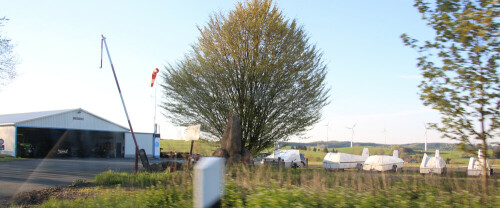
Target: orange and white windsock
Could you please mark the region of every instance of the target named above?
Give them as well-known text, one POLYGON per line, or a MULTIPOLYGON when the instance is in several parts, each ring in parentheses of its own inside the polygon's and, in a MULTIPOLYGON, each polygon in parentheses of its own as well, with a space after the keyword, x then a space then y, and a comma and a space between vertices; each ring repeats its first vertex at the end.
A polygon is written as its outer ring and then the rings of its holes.
POLYGON ((152 88, 155 82, 156 76, 159 71, 159 69, 157 68, 153 71, 152 76, 151 86, 152 88))

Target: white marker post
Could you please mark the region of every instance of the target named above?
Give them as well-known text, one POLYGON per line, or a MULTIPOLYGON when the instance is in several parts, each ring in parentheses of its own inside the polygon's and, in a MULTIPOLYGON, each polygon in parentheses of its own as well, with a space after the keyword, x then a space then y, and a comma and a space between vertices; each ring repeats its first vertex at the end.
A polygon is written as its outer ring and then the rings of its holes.
POLYGON ((185 140, 187 141, 191 141, 191 146, 189 154, 188 163, 188 169, 189 169, 191 162, 192 152, 194 141, 199 139, 200 131, 200 129, 201 125, 199 124, 197 125, 189 126, 187 127, 186 138, 185 140))
POLYGON ((216 157, 204 157, 196 164, 194 168, 193 190, 194 208, 221 207, 221 199, 223 195, 224 187, 224 177, 225 159, 216 157))

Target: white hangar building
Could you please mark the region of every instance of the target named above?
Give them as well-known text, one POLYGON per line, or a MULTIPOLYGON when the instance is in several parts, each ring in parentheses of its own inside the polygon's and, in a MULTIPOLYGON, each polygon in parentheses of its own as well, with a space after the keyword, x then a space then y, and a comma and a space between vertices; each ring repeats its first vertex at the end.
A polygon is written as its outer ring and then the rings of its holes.
MULTIPOLYGON (((56 157, 93 157, 112 158, 135 157, 135 145, 131 134, 128 128, 122 126, 112 122, 79 108, 75 109, 50 111, 0 115, 0 154, 10 155, 16 157, 31 157, 35 158, 56 157)), ((140 149, 145 149, 146 153, 149 157, 159 156, 160 151, 159 136, 151 133, 135 133, 136 138, 140 149)))

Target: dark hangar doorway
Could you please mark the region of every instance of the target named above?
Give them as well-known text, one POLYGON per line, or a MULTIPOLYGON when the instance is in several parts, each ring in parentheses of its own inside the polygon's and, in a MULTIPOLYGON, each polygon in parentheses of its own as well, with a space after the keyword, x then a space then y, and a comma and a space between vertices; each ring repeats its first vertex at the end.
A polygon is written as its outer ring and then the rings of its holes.
POLYGON ((110 158, 123 157, 124 136, 124 132, 110 132, 100 131, 78 130, 55 129, 18 127, 16 135, 16 156, 24 158, 54 158, 77 157, 84 158, 88 157, 101 158, 110 158))

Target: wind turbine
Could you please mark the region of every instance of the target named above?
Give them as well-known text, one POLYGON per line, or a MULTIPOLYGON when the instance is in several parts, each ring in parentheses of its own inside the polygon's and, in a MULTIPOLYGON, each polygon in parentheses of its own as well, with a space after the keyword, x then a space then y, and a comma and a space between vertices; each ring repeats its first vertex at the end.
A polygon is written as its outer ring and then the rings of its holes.
POLYGON ((329 120, 326 125, 325 124, 326 127, 326 131, 327 129, 326 134, 326 142, 328 142, 328 134, 329 120))
POLYGON ((384 126, 384 130, 383 130, 385 142, 385 146, 387 146, 387 133, 385 125, 384 126))
POLYGON ((351 129, 351 149, 353 146, 353 141, 354 129, 356 125, 356 123, 351 127, 347 127, 345 128, 351 129))
POLYGON ((425 146, 424 149, 425 147, 425 152, 427 152, 427 134, 428 128, 424 122, 425 135, 424 133, 425 142, 425 146))

